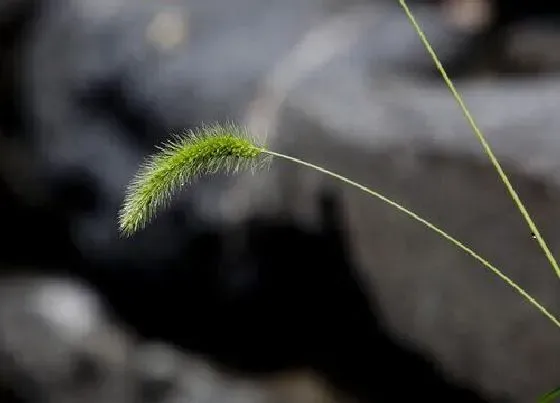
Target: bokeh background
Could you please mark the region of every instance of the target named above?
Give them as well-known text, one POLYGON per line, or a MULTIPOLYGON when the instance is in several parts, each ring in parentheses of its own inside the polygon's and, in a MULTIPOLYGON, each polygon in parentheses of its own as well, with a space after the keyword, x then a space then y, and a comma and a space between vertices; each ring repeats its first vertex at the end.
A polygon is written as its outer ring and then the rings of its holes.
MULTIPOLYGON (((204 179, 185 191, 145 230, 126 240, 118 235, 117 216, 127 185, 141 161, 174 130, 191 129, 203 123, 232 121, 244 125, 273 149, 317 163, 380 190, 462 239, 530 291, 553 312, 560 313, 560 285, 396 0, 1 0, 0 9, 0 397, 5 403, 163 403, 382 402, 386 401, 529 402, 560 383, 560 334, 555 326, 480 265, 426 229, 378 201, 318 173, 278 160, 264 173, 204 179)), ((555 254, 560 251, 560 75, 560 6, 548 0, 412 0, 408 2, 555 254)))

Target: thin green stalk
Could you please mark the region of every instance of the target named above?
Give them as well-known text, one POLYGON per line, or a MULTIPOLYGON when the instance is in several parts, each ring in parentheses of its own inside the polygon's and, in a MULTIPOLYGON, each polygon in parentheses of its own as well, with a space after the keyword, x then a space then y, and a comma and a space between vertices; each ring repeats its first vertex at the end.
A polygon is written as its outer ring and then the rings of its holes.
POLYGON ((406 0, 399 0, 400 4, 417 33, 423 44, 440 73, 445 83, 451 92, 454 98, 460 107, 472 130, 477 137, 495 168, 505 186, 531 231, 559 279, 560 279, 560 267, 526 208, 511 183, 509 179, 492 150, 488 142, 476 123, 460 94, 456 89, 452 81, 447 74, 445 69, 434 51, 423 30, 422 30, 408 6, 406 0))
POLYGON ((400 204, 365 186, 351 180, 341 175, 328 170, 320 166, 315 165, 291 156, 279 153, 265 149, 261 149, 261 152, 293 162, 316 170, 361 190, 377 198, 393 207, 429 228, 474 258, 506 283, 542 313, 553 323, 560 328, 560 321, 533 297, 500 270, 463 243, 450 235, 446 232, 420 216, 400 204))
POLYGON ((172 196, 179 188, 192 182, 201 176, 218 172, 235 173, 245 169, 253 171, 268 165, 274 156, 314 169, 355 187, 383 201, 429 228, 476 259, 517 292, 556 325, 560 328, 560 322, 541 304, 501 271, 462 243, 431 223, 401 205, 370 189, 341 175, 294 157, 268 150, 251 137, 247 131, 233 124, 220 125, 213 124, 179 134, 162 146, 158 147, 159 151, 146 159, 127 188, 124 202, 119 215, 119 226, 123 236, 130 236, 143 228, 156 214, 158 210, 165 208, 172 196))

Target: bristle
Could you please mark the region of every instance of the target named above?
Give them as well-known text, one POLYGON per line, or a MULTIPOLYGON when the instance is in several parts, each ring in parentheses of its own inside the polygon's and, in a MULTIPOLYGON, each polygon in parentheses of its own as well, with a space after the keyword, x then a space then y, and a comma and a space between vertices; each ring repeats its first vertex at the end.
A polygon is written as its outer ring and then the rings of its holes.
POLYGON ((171 138, 158 147, 157 152, 146 159, 127 188, 124 204, 119 214, 119 224, 122 234, 128 236, 141 229, 151 220, 158 210, 166 207, 172 196, 179 188, 192 182, 201 176, 220 172, 235 173, 246 170, 253 172, 264 167, 270 159, 269 155, 262 153, 263 148, 257 145, 245 129, 230 123, 224 125, 216 124, 206 124, 195 130, 187 130, 180 134, 174 133, 171 138))

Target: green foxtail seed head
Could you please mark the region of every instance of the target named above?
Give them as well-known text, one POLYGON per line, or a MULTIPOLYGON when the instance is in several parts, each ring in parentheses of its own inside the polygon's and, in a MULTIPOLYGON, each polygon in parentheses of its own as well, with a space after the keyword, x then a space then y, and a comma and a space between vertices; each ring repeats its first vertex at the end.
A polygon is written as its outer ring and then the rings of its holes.
POLYGON ((172 195, 181 187, 204 175, 221 172, 234 173, 244 169, 256 170, 265 166, 271 157, 244 129, 232 124, 213 124, 203 126, 197 129, 174 135, 172 139, 158 148, 158 152, 148 158, 141 166, 136 175, 127 188, 125 199, 119 215, 119 225, 121 233, 128 236, 145 227, 161 208, 166 207, 172 195))

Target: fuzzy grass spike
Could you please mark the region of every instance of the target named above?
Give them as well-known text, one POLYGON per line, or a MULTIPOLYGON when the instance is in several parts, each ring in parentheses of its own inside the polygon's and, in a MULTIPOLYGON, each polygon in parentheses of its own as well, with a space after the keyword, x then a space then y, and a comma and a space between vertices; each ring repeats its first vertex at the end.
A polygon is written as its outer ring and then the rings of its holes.
POLYGON ((219 173, 236 173, 242 170, 254 171, 265 166, 270 159, 270 155, 263 152, 263 148, 244 130, 232 124, 220 125, 215 124, 173 135, 172 139, 157 149, 160 151, 146 159, 127 189, 124 204, 119 215, 119 226, 122 234, 129 236, 146 226, 154 217, 158 211, 166 207, 177 190, 203 176, 219 173))

